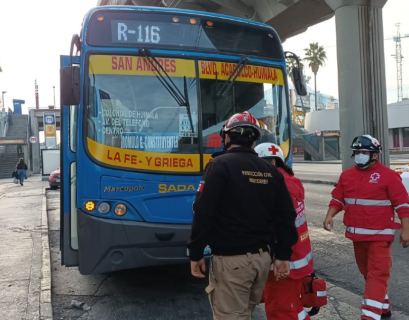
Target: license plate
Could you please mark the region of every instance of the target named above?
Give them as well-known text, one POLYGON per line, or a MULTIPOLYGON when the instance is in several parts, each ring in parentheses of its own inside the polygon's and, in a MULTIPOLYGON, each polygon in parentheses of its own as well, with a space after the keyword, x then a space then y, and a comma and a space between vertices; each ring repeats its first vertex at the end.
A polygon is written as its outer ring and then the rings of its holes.
MULTIPOLYGON (((205 257, 207 255, 211 255, 211 248, 209 246, 206 246, 205 250, 204 248, 204 253, 205 257)), ((189 256, 189 249, 187 249, 187 256, 189 256)))
POLYGON ((59 183, 60 183, 60 179, 56 179, 56 182, 59 183))

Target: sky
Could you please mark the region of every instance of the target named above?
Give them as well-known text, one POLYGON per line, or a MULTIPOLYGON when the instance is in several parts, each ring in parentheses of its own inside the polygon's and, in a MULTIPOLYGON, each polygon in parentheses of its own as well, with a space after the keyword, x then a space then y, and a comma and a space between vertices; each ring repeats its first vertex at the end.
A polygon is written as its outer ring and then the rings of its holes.
MULTIPOLYGON (((337 47, 336 46, 336 34, 335 17, 309 28, 306 32, 291 38, 283 43, 284 50, 291 51, 304 58, 304 49, 308 47, 310 43, 317 42, 324 47, 327 54, 327 60, 324 67, 320 68, 317 75, 317 90, 322 93, 338 97, 337 47)), ((396 23, 400 23, 401 37, 407 33, 409 37, 409 19, 407 18, 409 11, 409 0, 388 0, 383 9, 383 19, 384 39, 391 39, 384 41, 385 65, 385 71, 387 90, 387 99, 389 104, 397 101, 397 83, 396 60, 392 55, 396 52, 395 42, 391 38, 396 35, 396 23)), ((402 50, 402 54, 404 57, 402 66, 403 72, 403 97, 409 98, 409 38, 403 38, 401 42, 402 50)), ((306 75, 312 77, 309 85, 313 88, 314 84, 313 79, 313 74, 310 70, 306 70, 306 75)))
MULTIPOLYGON (((55 86, 55 100, 59 105, 59 58, 61 54, 68 55, 72 35, 80 32, 82 19, 87 11, 96 5, 97 0, 18 0, 0 0, 0 65, 3 70, 0 74, 0 91, 8 91, 4 96, 6 108, 12 107, 12 99, 22 99, 26 102, 23 108, 23 113, 27 113, 27 108, 35 108, 35 101, 34 80, 38 82, 40 108, 46 108, 50 105, 54 105, 54 90, 55 86)), ((333 18, 310 28, 304 33, 289 39, 283 45, 285 50, 292 51, 303 57, 305 48, 312 42, 317 42, 325 48, 328 59, 324 67, 320 68, 317 78, 317 89, 322 93, 338 97, 335 18, 333 18)), ((401 22, 401 35, 409 34, 409 21, 406 17, 409 11, 409 0, 388 0, 383 10, 384 32, 385 38, 392 38, 396 33, 395 23, 401 22)), ((395 102, 397 98, 396 61, 391 55, 395 53, 395 43, 391 40, 385 40, 385 60, 388 103, 395 102)), ((409 38, 402 39, 402 44, 403 60, 403 96, 409 98, 409 38)), ((306 74, 312 76, 311 72, 307 69, 306 74)), ((309 83, 313 87, 313 80, 309 83)))

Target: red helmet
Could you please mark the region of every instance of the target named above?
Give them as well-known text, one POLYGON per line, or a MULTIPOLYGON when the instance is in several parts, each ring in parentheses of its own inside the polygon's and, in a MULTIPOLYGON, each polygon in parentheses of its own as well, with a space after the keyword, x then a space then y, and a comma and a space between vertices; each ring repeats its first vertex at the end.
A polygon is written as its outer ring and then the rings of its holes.
POLYGON ((222 128, 220 134, 222 136, 228 132, 232 132, 242 134, 244 134, 246 127, 252 127, 254 134, 250 137, 255 140, 259 139, 261 135, 258 121, 250 112, 246 111, 244 112, 235 114, 229 118, 225 124, 222 128))

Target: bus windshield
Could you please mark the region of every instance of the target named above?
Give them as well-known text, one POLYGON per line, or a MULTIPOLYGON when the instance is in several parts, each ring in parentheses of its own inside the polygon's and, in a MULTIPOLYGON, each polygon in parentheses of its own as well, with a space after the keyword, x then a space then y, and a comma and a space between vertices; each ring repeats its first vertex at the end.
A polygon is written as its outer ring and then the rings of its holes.
POLYGON ((221 150, 221 141, 219 134, 221 127, 233 114, 246 111, 250 112, 258 119, 261 130, 261 139, 256 143, 269 142, 280 145, 286 158, 289 154, 289 121, 283 74, 281 69, 252 65, 246 65, 228 91, 225 91, 223 95, 218 94, 236 65, 231 63, 207 61, 199 61, 200 88, 203 134, 203 149, 204 153, 216 152, 221 150))
MULTIPOLYGON (((177 89, 183 93, 186 86, 190 108, 190 115, 186 106, 181 106, 145 57, 94 55, 89 59, 89 80, 87 105, 87 144, 90 155, 102 164, 140 171, 182 172, 199 173, 202 169, 200 155, 205 154, 205 164, 210 158, 210 153, 222 150, 222 143, 219 134, 220 128, 230 116, 238 112, 249 111, 258 119, 262 130, 261 142, 272 142, 280 145, 286 149, 286 142, 289 146, 288 115, 282 70, 279 69, 252 65, 246 65, 230 88, 221 95, 217 95, 237 65, 233 63, 206 61, 197 61, 198 69, 196 73, 196 60, 157 57, 157 61, 167 73, 177 89), (202 124, 197 125, 201 114, 202 124)), ((288 155, 288 147, 283 154, 288 155)))
POLYGON ((142 152, 150 152, 154 154, 162 153, 199 154, 197 123, 198 119, 197 94, 194 62, 187 60, 158 58, 158 61, 169 75, 177 88, 183 93, 185 80, 189 98, 193 132, 187 108, 179 104, 155 75, 150 64, 146 58, 138 57, 108 56, 91 56, 89 71, 88 115, 87 132, 89 151, 94 158, 111 165, 143 170, 151 167, 155 158, 136 153, 122 152, 126 150, 130 150, 142 152), (105 151, 111 154, 100 155, 94 150, 101 150, 101 145, 114 147, 105 151))
POLYGON ((269 83, 264 83, 242 82, 236 81, 229 92, 223 97, 218 99, 214 97, 214 92, 224 83, 216 80, 205 80, 201 79, 200 83, 203 118, 203 133, 205 149, 205 153, 219 151, 220 148, 213 149, 209 146, 215 146, 214 140, 219 134, 220 128, 233 114, 246 111, 250 112, 258 119, 261 130, 261 139, 257 143, 269 142, 281 145, 285 144, 289 140, 287 103, 284 86, 276 85, 269 83))

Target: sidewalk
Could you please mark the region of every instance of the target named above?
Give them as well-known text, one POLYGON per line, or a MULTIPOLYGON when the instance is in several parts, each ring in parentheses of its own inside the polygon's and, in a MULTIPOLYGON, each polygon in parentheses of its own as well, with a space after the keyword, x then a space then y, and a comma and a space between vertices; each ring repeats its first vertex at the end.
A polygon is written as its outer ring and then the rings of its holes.
POLYGON ((48 230, 46 210, 45 188, 47 183, 41 181, 41 175, 32 175, 24 182, 24 186, 12 183, 12 179, 0 179, 0 277, 0 289, 2 293, 0 300, 0 319, 15 320, 30 320, 39 319, 52 320, 51 295, 51 282, 50 261, 48 241, 48 230))
MULTIPOLYGON (((327 288, 328 304, 320 309, 319 313, 315 316, 311 317, 312 320, 359 320, 361 315, 361 309, 362 296, 357 295, 327 282, 327 288)), ((264 304, 260 304, 256 309, 253 315, 253 320, 265 320, 264 304)), ((408 320, 409 317, 404 315, 400 312, 392 309, 392 316, 389 320, 408 320)))

